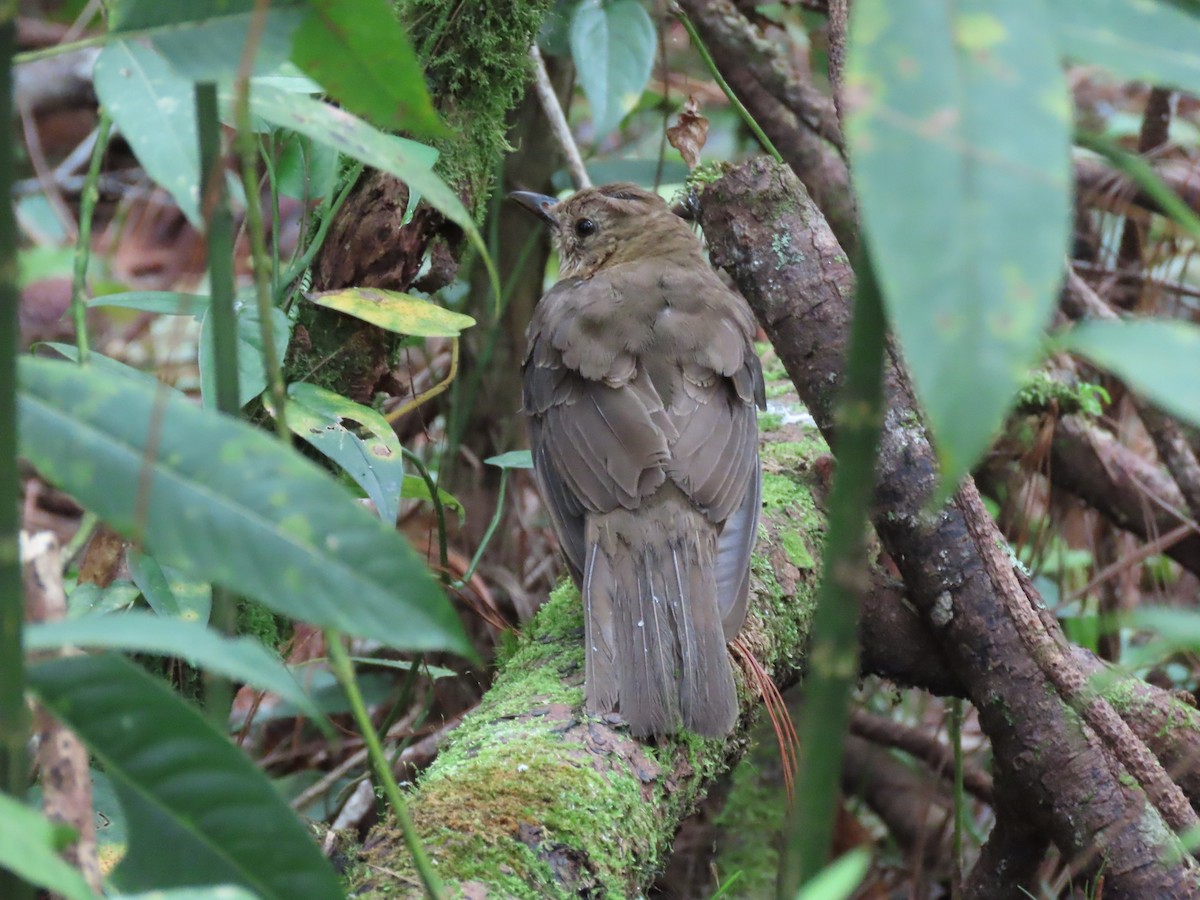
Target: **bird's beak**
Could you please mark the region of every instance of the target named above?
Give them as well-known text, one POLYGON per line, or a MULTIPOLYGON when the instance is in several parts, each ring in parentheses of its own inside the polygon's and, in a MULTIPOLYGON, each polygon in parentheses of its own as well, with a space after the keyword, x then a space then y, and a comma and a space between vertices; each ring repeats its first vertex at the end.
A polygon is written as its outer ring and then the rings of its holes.
POLYGON ((522 191, 516 191, 508 194, 508 198, 516 202, 540 218, 552 227, 557 228, 558 224, 557 219, 548 211, 559 202, 553 197, 532 192, 522 191))

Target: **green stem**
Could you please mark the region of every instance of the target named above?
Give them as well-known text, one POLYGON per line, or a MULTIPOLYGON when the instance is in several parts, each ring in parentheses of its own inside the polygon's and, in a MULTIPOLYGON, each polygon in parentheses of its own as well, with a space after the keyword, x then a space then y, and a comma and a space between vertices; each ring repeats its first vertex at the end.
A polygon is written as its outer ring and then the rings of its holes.
POLYGON ((388 759, 379 736, 373 725, 356 680, 353 665, 338 633, 327 629, 325 636, 331 667, 350 704, 352 714, 362 734, 379 785, 386 795, 403 833, 405 842, 413 856, 415 866, 428 897, 437 899, 443 895, 440 881, 420 843, 406 803, 392 773, 388 759))
POLYGON ((875 462, 883 415, 883 372, 886 326, 880 293, 868 258, 857 269, 859 278, 848 350, 845 379, 836 411, 836 472, 829 502, 828 529, 823 559, 823 576, 812 628, 805 705, 799 731, 801 752, 797 766, 796 793, 789 819, 787 844, 779 871, 778 898, 793 900, 799 887, 822 869, 830 850, 841 770, 843 739, 847 729, 851 694, 858 679, 858 615, 861 595, 869 581, 866 542, 869 509, 875 487, 875 462))
POLYGON ((271 264, 267 251, 257 169, 258 153, 249 104, 250 79, 253 57, 261 40, 268 3, 263 0, 256 0, 246 44, 234 89, 235 145, 240 159, 242 180, 246 199, 246 224, 251 246, 251 257, 263 350, 263 359, 272 401, 276 431, 281 441, 290 445, 290 433, 286 423, 286 390, 274 333, 272 293, 270 284, 271 264))
POLYGON ((1095 134, 1079 131, 1075 136, 1076 143, 1106 158, 1125 174, 1161 208, 1163 214, 1177 222, 1195 239, 1200 240, 1200 217, 1164 182, 1151 165, 1143 157, 1126 151, 1114 142, 1095 134))
MULTIPOLYGON (((213 335, 213 368, 215 373, 216 407, 221 412, 237 418, 240 411, 236 312, 234 307, 233 226, 225 185, 216 84, 199 82, 195 88, 201 179, 201 210, 205 225, 211 300, 209 314, 213 335)), ((224 732, 227 728, 233 696, 232 685, 228 679, 206 670, 204 674, 205 708, 216 725, 224 732)), ((237 597, 226 588, 214 587, 212 621, 223 634, 236 635, 237 597)))
POLYGON ((443 584, 449 584, 449 569, 447 535, 444 507, 441 500, 437 483, 431 476, 423 460, 416 454, 407 448, 401 447, 404 458, 415 466, 427 486, 434 509, 438 532, 439 546, 440 576, 443 584))
MULTIPOLYGON (((0 791, 19 800, 25 797, 29 775, 25 750, 30 726, 25 697, 25 677, 22 638, 24 607, 19 548, 21 483, 17 460, 17 360, 18 336, 17 237, 11 195, 14 173, 14 149, 11 63, 16 45, 16 4, 10 0, 0 5, 0 130, 0 198, 0 277, 0 633, 0 791)), ((33 896, 33 887, 8 870, 0 869, 0 897, 24 900, 33 896)))
POLYGON ((79 229, 75 254, 71 301, 71 309, 76 335, 76 343, 80 365, 86 365, 90 358, 86 319, 87 303, 87 273, 90 257, 92 227, 95 209, 99 194, 98 183, 105 154, 111 134, 112 119, 103 107, 100 111, 96 138, 81 195, 79 229))
POLYGON ((741 102, 720 72, 714 60, 690 19, 683 10, 672 3, 672 12, 679 20, 687 32, 691 41, 714 79, 722 90, 737 113, 766 151, 780 164, 784 164, 783 158, 751 114, 741 102))
POLYGON ((309 267, 322 246, 329 230, 337 214, 354 187, 363 168, 362 164, 357 164, 348 174, 341 190, 333 202, 322 211, 317 230, 302 256, 289 266, 279 284, 281 291, 300 278, 309 267))
POLYGON ((462 589, 471 579, 503 516, 506 486, 509 470, 506 468, 501 470, 501 478, 499 486, 497 504, 492 518, 473 557, 467 570, 462 577, 451 585, 454 589, 462 589))

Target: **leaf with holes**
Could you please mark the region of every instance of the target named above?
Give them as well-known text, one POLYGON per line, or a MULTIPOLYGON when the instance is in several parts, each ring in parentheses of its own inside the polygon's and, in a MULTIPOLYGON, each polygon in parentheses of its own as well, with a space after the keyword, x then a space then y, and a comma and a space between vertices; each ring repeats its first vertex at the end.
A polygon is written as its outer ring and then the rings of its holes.
POLYGON ((384 522, 394 523, 397 518, 404 472, 402 449, 394 430, 379 412, 319 386, 305 383, 293 383, 288 388, 286 419, 289 429, 336 463, 362 488, 384 522), (361 426, 362 436, 354 425, 361 426))

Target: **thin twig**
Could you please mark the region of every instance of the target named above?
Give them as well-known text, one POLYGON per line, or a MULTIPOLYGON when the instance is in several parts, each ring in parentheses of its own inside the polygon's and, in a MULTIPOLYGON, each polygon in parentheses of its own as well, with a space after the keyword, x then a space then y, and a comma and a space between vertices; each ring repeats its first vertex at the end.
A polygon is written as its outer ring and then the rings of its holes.
POLYGON ((257 143, 251 120, 249 104, 250 79, 254 60, 266 26, 267 0, 256 0, 251 18, 234 88, 236 133, 235 146, 240 157, 242 178, 246 197, 246 224, 250 239, 252 263, 263 350, 263 361, 269 385, 277 434, 283 443, 290 443, 290 434, 286 421, 286 391, 274 333, 272 293, 270 282, 271 266, 267 254, 257 172, 257 143))
POLYGON ((711 54, 697 31, 695 26, 684 10, 676 3, 672 2, 670 6, 672 12, 685 28, 694 47, 700 55, 710 73, 740 117, 754 135, 761 145, 777 163, 784 164, 782 156, 751 114, 737 96, 719 70, 711 54))
POLYGON ((544 60, 535 41, 530 48, 530 56, 534 63, 535 86, 537 94, 555 137, 566 158, 569 171, 576 189, 591 188, 592 184, 547 71, 544 60))

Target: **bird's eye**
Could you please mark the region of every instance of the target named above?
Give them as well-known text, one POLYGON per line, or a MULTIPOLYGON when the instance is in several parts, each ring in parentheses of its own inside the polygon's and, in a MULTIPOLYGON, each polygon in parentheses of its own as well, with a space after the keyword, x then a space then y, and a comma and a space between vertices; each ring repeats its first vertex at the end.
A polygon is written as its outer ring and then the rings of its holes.
POLYGON ((592 234, 596 231, 596 225, 594 221, 587 217, 578 219, 575 223, 574 230, 577 236, 582 238, 592 234))

